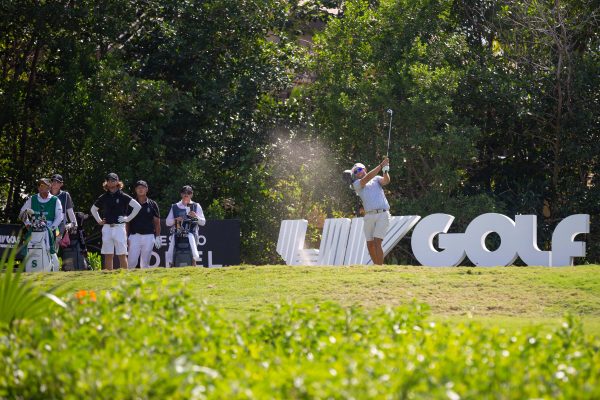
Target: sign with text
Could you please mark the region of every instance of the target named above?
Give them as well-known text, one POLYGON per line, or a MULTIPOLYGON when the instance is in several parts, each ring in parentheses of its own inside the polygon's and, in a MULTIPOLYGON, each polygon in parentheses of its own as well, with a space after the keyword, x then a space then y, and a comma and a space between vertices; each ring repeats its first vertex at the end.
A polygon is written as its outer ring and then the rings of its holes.
MULTIPOLYGON (((0 258, 7 251, 11 250, 19 245, 19 235, 21 231, 22 225, 4 224, 0 224, 0 258)), ((16 259, 23 259, 18 253, 16 259)))
POLYGON ((552 235, 551 250, 540 250, 537 241, 537 217, 533 215, 516 215, 514 220, 502 214, 488 213, 479 216, 472 220, 464 233, 447 233, 455 217, 447 214, 432 214, 422 219, 413 231, 411 242, 413 253, 421 264, 427 266, 456 266, 461 264, 466 257, 477 266, 502 266, 511 265, 519 256, 526 265, 547 266, 573 266, 576 257, 585 257, 586 251, 585 242, 574 240, 577 235, 590 233, 590 216, 586 214, 577 214, 566 217, 557 225, 552 235), (485 242, 487 236, 493 232, 497 233, 501 241, 500 246, 493 250, 488 249, 485 242), (439 250, 434 247, 434 239, 437 235, 439 250))
MULTIPOLYGON (((200 258, 197 266, 212 267, 220 267, 240 264, 241 260, 240 229, 240 220, 230 219, 232 220, 207 220, 206 225, 199 227, 199 231, 198 250, 200 258)), ((162 246, 159 250, 153 249, 150 261, 150 267, 166 266, 166 253, 170 243, 171 237, 169 234, 170 227, 166 226, 165 220, 161 218, 161 234, 162 246)), ((88 246, 91 250, 99 253, 101 246, 99 235, 95 235, 96 241, 88 241, 88 246)), ((115 257, 114 264, 115 268, 118 267, 118 258, 115 257)), ((139 268, 139 260, 137 264, 139 268)))

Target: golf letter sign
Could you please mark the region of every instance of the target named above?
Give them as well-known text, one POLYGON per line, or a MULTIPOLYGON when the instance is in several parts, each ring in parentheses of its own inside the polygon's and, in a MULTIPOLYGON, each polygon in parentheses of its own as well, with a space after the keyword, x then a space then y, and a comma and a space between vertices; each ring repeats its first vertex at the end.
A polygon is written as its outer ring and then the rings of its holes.
POLYGON ((414 256, 424 266, 458 266, 467 256, 476 266, 504 266, 512 264, 519 256, 526 265, 549 266, 572 266, 576 257, 585 257, 585 242, 574 241, 577 234, 589 233, 590 217, 586 214, 571 215, 560 222, 552 234, 552 251, 541 251, 537 245, 537 223, 535 215, 517 215, 514 220, 502 214, 488 213, 476 217, 467 227, 465 233, 447 233, 454 219, 450 214, 432 214, 421 220, 414 230, 411 243, 414 256), (487 248, 485 242, 487 236, 495 231, 501 239, 500 247, 492 251, 487 248), (437 235, 439 251, 434 247, 433 240, 437 235))

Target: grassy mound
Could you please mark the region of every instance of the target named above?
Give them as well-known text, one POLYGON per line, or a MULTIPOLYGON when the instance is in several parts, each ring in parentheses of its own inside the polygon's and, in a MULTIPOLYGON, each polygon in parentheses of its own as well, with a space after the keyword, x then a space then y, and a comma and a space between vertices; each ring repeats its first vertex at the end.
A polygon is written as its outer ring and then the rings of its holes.
POLYGON ((168 283, 163 279, 148 279, 149 274, 129 275, 126 279, 105 289, 70 291, 62 294, 68 308, 50 307, 48 315, 35 319, 24 319, 0 331, 0 397, 36 399, 67 398, 178 398, 182 399, 263 398, 478 398, 491 396, 501 398, 600 398, 600 339, 583 333, 580 322, 570 317, 550 331, 534 327, 515 330, 484 326, 478 323, 436 323, 428 319, 427 307, 418 303, 395 307, 342 306, 328 301, 309 305, 276 303, 243 318, 235 318, 202 301, 189 283, 168 283))

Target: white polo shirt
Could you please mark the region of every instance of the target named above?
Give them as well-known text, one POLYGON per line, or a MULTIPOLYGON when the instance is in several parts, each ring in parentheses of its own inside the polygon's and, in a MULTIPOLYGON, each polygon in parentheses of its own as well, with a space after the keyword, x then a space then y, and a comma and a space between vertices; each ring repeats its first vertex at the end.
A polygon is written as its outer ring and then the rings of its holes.
POLYGON ((385 196, 381 182, 384 178, 378 174, 363 187, 361 187, 360 180, 359 178, 352 183, 355 190, 360 197, 362 201, 365 212, 380 209, 385 210, 389 210, 389 204, 385 196))

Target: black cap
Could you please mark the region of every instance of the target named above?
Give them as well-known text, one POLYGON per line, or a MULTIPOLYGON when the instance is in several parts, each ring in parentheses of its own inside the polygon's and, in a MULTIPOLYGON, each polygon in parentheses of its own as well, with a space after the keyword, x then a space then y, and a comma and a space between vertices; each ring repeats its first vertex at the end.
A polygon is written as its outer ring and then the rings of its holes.
POLYGON ((118 175, 115 173, 110 173, 108 174, 107 174, 105 179, 108 181, 108 180, 112 180, 119 181, 118 175))
POLYGON ((51 181, 56 181, 60 183, 64 183, 63 178, 60 174, 55 174, 51 176, 51 181))
POLYGON ((181 188, 180 193, 186 193, 188 192, 193 193, 193 190, 191 186, 187 185, 186 185, 181 188))
POLYGON ((148 183, 143 180, 139 180, 135 183, 134 188, 137 188, 139 186, 143 186, 147 188, 148 188, 148 183))
POLYGON ((37 181, 37 183, 38 185, 43 183, 44 184, 48 186, 52 185, 51 184, 49 179, 47 178, 39 178, 37 181))

